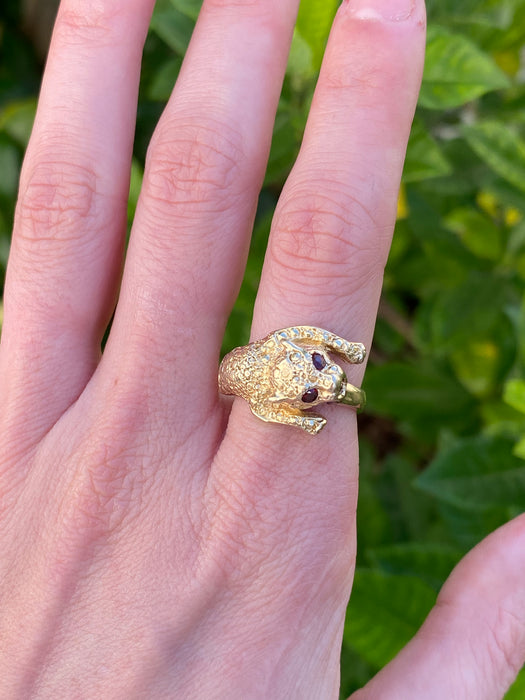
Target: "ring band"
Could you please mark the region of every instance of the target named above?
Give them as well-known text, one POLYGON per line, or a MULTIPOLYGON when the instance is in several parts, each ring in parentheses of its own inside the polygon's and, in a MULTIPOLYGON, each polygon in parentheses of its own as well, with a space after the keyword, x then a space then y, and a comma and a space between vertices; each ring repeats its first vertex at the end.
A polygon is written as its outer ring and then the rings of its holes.
POLYGON ((239 396, 248 402, 253 414, 264 421, 297 426, 311 434, 316 434, 326 425, 326 418, 305 411, 321 403, 339 403, 360 408, 365 405, 366 400, 364 391, 348 383, 344 370, 330 359, 328 352, 332 352, 352 364, 362 363, 367 355, 363 344, 348 341, 328 331, 311 326, 297 326, 274 331, 264 338, 233 350, 224 357, 219 368, 219 390, 222 394, 239 396))

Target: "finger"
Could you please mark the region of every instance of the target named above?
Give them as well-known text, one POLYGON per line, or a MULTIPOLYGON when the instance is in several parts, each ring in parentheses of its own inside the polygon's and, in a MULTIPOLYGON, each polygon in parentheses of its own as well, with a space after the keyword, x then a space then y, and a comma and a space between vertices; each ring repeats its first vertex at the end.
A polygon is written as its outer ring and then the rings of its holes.
POLYGON ((414 639, 364 688, 352 696, 352 700, 420 700, 441 700, 445 698, 475 698, 479 700, 501 700, 525 661, 525 584, 523 574, 525 567, 525 516, 520 516, 485 539, 461 561, 443 587, 435 607, 414 639))
POLYGON ((383 269, 388 253, 395 220, 397 197, 407 142, 420 84, 424 51, 424 3, 420 0, 391 3, 386 0, 345 0, 335 20, 299 157, 283 192, 276 212, 255 313, 253 334, 260 337, 272 329, 306 323, 327 327, 340 335, 351 334, 351 340, 370 341, 381 287, 383 269))
POLYGON ((185 401, 208 414, 208 401, 216 397, 216 367, 226 319, 240 284, 259 192, 264 174, 274 120, 297 9, 298 0, 267 0, 260 2, 233 0, 205 0, 177 85, 150 145, 142 193, 137 209, 118 307, 103 365, 129 378, 125 364, 144 370, 133 372, 138 381, 152 389, 157 412, 162 398, 181 404, 180 392, 173 392, 174 380, 181 371, 192 380, 184 386, 185 401))
MULTIPOLYGON (((404 11, 400 1, 394 10, 388 0, 371 0, 367 3, 347 0, 341 6, 333 26, 299 157, 283 191, 274 219, 254 316, 252 337, 259 338, 276 329, 304 325, 320 326, 350 340, 364 343, 368 348, 372 337, 383 274, 395 221, 398 191, 406 147, 422 74, 425 39, 425 10, 423 0, 407 0, 404 11)), ((268 440, 268 431, 275 432, 275 426, 256 423, 240 400, 234 407, 232 430, 255 430, 262 440, 268 440)), ((318 439, 329 440, 328 434, 347 433, 353 421, 351 410, 333 407, 325 409, 325 415, 339 416, 332 430, 327 429, 318 439)), ((288 430, 278 432, 286 442, 286 450, 297 455, 302 434, 288 430)), ((350 383, 360 385, 364 365, 348 367, 350 383)))
MULTIPOLYGON (((377 11, 363 10, 356 1, 342 4, 333 26, 299 158, 286 185, 275 216, 251 333, 257 339, 278 328, 315 325, 352 341, 370 342, 386 256, 395 218, 397 195, 403 160, 422 71, 424 47, 424 4, 418 0, 403 13, 398 4, 394 21, 390 16, 391 0, 376 3, 377 11)), ((319 409, 328 422, 322 433, 314 437, 297 428, 256 420, 246 402, 236 399, 225 436, 212 468, 208 486, 222 532, 227 527, 235 532, 235 542, 247 543, 253 561, 276 579, 266 583, 269 590, 289 588, 296 601, 293 585, 300 585, 307 603, 328 626, 328 620, 342 619, 350 589, 355 555, 355 522, 358 451, 354 410, 343 406, 324 406, 319 409)), ((257 377, 257 368, 247 367, 247 377, 257 377)), ((269 384, 274 382, 273 366, 269 362, 269 384)))
POLYGON ((36 120, 24 163, 5 293, 5 315, 2 340, 2 394, 6 413, 16 422, 19 415, 24 414, 24 431, 45 431, 80 393, 99 359, 101 339, 113 308, 119 278, 126 221, 127 196, 142 48, 154 0, 130 0, 126 2, 63 0, 58 14, 42 88, 36 120), (38 405, 39 419, 33 416, 33 406, 38 405))

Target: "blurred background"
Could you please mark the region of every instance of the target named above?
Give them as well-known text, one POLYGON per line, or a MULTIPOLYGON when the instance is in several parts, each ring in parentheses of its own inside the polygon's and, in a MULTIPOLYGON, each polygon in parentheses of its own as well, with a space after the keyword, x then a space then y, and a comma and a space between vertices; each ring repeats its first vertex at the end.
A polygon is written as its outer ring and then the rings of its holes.
MULTIPOLYGON (((525 0, 427 0, 429 23, 425 76, 409 146, 399 201, 396 234, 385 277, 384 291, 365 386, 370 404, 361 416, 361 477, 358 568, 346 626, 342 662, 342 698, 363 684, 409 640, 426 616, 444 579, 461 556, 487 533, 525 509, 525 0)), ((40 80, 57 4, 56 0, 3 0, 0 11, 0 284, 3 288, 20 166, 33 121, 40 80)), ((274 206, 298 149, 331 22, 339 4, 338 0, 303 0, 276 122, 273 145, 257 217, 245 280, 227 331, 224 348, 247 342, 253 304, 274 206)), ((147 144, 177 76, 202 0, 158 0, 145 49, 128 213, 131 222, 141 182, 147 144)), ((525 699, 525 676, 523 672, 506 698, 525 699)))

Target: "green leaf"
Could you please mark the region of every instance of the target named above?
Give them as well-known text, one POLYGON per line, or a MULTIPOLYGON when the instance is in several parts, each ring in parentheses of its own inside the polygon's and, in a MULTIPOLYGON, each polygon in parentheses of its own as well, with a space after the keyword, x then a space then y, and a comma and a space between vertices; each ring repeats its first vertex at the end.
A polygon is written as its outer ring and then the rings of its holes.
POLYGON ((504 401, 509 405, 522 413, 525 413, 525 381, 517 379, 513 380, 509 380, 506 384, 504 390, 504 401))
POLYGON ((202 4, 202 0, 170 0, 174 8, 194 21, 196 21, 198 17, 202 4))
POLYGON ((525 460, 525 437, 523 437, 514 447, 513 454, 517 457, 523 459, 521 460, 525 460))
MULTIPOLYGON (((386 504, 390 506, 391 528, 397 524, 400 532, 406 533, 412 538, 419 538, 424 530, 428 519, 428 500, 424 498, 413 488, 413 480, 419 472, 419 466, 415 462, 405 458, 396 453, 391 453, 383 460, 384 469, 388 476, 388 480, 384 479, 384 485, 388 487, 390 498, 383 491, 383 499, 386 499, 386 504)), ((382 544, 386 544, 389 540, 384 540, 382 544)))
POLYGON ((0 132, 0 195, 15 199, 18 188, 18 184, 20 169, 20 158, 19 149, 10 138, 0 132))
POLYGON ((490 48, 507 48, 524 39, 525 24, 523 20, 523 0, 463 0, 460 4, 455 0, 427 0, 427 8, 430 19, 441 24, 446 24, 478 40, 484 46, 490 48))
POLYGON ((413 365, 390 362, 384 365, 369 367, 364 384, 368 399, 368 410, 392 417, 411 424, 415 433, 424 438, 434 437, 444 425, 456 424, 461 425, 471 420, 473 409, 473 401, 469 394, 464 390, 450 374, 433 366, 413 365))
POLYGON ((473 337, 484 340, 501 320, 506 294, 506 288, 502 281, 494 275, 487 275, 477 271, 472 273, 468 278, 455 288, 443 292, 436 300, 432 315, 430 331, 433 345, 437 348, 447 352, 457 349, 459 343, 470 341, 473 337))
POLYGON ((169 99, 178 76, 182 62, 181 57, 176 57, 164 63, 157 71, 149 87, 148 94, 149 99, 157 101, 165 102, 169 99))
POLYGON ((452 33, 439 26, 429 26, 425 67, 419 102, 421 106, 431 109, 448 109, 460 106, 490 91, 509 87, 510 83, 508 78, 492 59, 464 35, 452 33))
POLYGON ((30 137, 36 112, 36 98, 28 99, 9 103, 0 110, 0 129, 5 132, 22 147, 26 147, 30 137))
POLYGON ((435 590, 439 591, 442 585, 462 556, 462 552, 452 547, 425 542, 407 542, 379 548, 369 551, 369 557, 373 564, 388 573, 402 575, 415 576, 424 581, 435 590))
POLYGON ((286 71, 291 80, 294 91, 300 92, 312 79, 316 73, 313 63, 313 52, 311 47, 301 34, 296 29, 294 32, 286 71))
POLYGON ((463 133, 469 145, 480 158, 496 173, 520 190, 525 192, 525 142, 513 128, 507 123, 496 121, 486 121, 461 128, 463 133))
POLYGON ((313 67, 316 72, 320 68, 326 44, 335 15, 340 3, 339 0, 302 0, 300 6, 296 25, 298 33, 306 40, 312 51, 312 57, 313 67))
POLYGON ((426 584, 417 578, 390 574, 373 570, 358 569, 356 572, 344 630, 344 641, 361 655, 366 661, 379 668, 389 662, 414 635, 424 621, 435 602, 435 592, 426 584))
POLYGON ((359 497, 357 515, 357 527, 359 542, 359 548, 367 548, 384 542, 389 530, 389 523, 388 516, 370 480, 361 478, 360 472, 359 497))
POLYGON ((429 134, 421 120, 416 119, 413 124, 408 145, 403 175, 403 179, 405 183, 413 182, 448 175, 451 171, 451 167, 437 143, 429 134))
POLYGON ((170 0, 157 0, 150 27, 169 47, 182 56, 185 52, 189 44, 191 38, 195 23, 188 15, 181 12, 175 8, 170 0))
POLYGON ((525 414, 518 411, 502 401, 490 396, 481 406, 481 410, 484 424, 490 434, 517 435, 525 435, 525 414))
MULTIPOLYGON (((466 389, 476 396, 482 398, 491 396, 498 382, 502 361, 506 360, 503 351, 507 348, 503 348, 492 338, 479 338, 474 336, 466 344, 462 343, 450 352, 450 361, 459 380, 466 389)), ((515 347, 510 350, 514 356, 515 347)), ((510 337, 511 342, 515 340, 510 337)))
POLYGON ((131 228, 135 214, 136 207, 138 202, 142 185, 143 175, 143 168, 135 158, 133 158, 131 168, 130 187, 129 192, 127 214, 128 224, 128 228, 131 228))
POLYGON ((459 380, 466 389, 476 396, 494 401, 494 393, 500 391, 500 385, 506 378, 515 361, 517 353, 517 344, 514 329, 510 320, 505 316, 499 315, 491 327, 482 332, 456 334, 454 344, 450 346, 449 359, 459 380))
POLYGON ((473 253, 481 258, 495 261, 499 260, 503 252, 503 246, 502 233, 499 227, 488 217, 472 207, 460 207, 450 212, 445 219, 445 225, 459 236, 465 246, 473 253))
POLYGON ((289 173, 290 169, 290 165, 295 159, 298 153, 300 144, 295 131, 291 123, 289 112, 280 106, 275 122, 271 147, 265 179, 265 184, 276 183, 282 185, 289 173))
POLYGON ((459 5, 456 0, 427 0, 427 10, 431 21, 448 22, 454 22, 461 25, 468 24, 485 24, 493 28, 507 28, 512 20, 512 8, 516 6, 516 0, 479 0, 463 0, 459 5))
POLYGON ((374 674, 374 669, 368 664, 352 649, 347 644, 343 644, 341 656, 341 677, 340 692, 339 696, 340 700, 347 700, 351 694, 364 686, 374 674))
POLYGON ((471 549, 492 532, 519 514, 520 509, 515 507, 501 507, 479 510, 468 509, 463 506, 457 507, 443 501, 438 501, 439 520, 445 527, 450 538, 466 551, 471 549))
POLYGON ((416 486, 442 500, 460 508, 482 509, 500 506, 512 506, 525 507, 525 461, 513 455, 513 441, 505 437, 478 436, 459 441, 456 445, 438 455, 415 481, 416 486))
POLYGON ((525 697, 525 668, 518 675, 515 681, 509 690, 504 697, 504 700, 523 700, 525 697))
POLYGON ((10 250, 10 227, 6 221, 3 214, 0 209, 0 270, 5 271, 10 250))

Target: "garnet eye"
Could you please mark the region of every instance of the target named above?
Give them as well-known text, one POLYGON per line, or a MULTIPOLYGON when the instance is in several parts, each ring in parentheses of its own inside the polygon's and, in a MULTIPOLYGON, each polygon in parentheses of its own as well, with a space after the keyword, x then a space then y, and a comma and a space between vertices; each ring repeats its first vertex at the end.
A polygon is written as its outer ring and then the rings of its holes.
POLYGON ((313 403, 318 397, 318 390, 314 388, 310 388, 312 389, 307 390, 305 394, 302 397, 302 401, 305 403, 313 403))
POLYGON ((321 370, 325 368, 327 364, 326 360, 325 359, 321 354, 316 352, 312 354, 312 361, 314 366, 317 370, 321 370))

